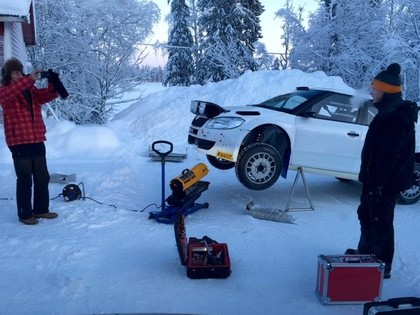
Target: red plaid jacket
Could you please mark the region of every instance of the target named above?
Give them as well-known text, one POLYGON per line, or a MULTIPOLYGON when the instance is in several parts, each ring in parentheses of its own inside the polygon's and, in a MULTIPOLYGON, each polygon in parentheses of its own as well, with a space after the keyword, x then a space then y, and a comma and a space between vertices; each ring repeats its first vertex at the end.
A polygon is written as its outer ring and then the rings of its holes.
POLYGON ((45 141, 46 128, 42 116, 41 109, 42 105, 53 100, 58 96, 57 92, 53 90, 53 86, 49 84, 48 88, 41 89, 37 89, 34 84, 34 80, 30 76, 26 76, 18 81, 5 86, 0 86, 0 103, 3 109, 4 123, 4 129, 6 142, 9 147, 20 144, 37 143, 45 141), (22 93, 25 90, 29 90, 32 98, 32 110, 29 102, 22 93))

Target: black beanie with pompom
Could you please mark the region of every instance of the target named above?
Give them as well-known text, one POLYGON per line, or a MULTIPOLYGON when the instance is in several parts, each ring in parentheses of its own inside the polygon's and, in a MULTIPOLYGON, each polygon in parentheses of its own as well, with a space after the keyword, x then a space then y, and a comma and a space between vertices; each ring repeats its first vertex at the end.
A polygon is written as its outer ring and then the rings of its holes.
POLYGON ((401 79, 400 75, 401 71, 401 66, 397 63, 393 63, 388 66, 386 70, 382 71, 373 79, 372 84, 372 88, 379 90, 386 93, 392 94, 401 92, 401 79))

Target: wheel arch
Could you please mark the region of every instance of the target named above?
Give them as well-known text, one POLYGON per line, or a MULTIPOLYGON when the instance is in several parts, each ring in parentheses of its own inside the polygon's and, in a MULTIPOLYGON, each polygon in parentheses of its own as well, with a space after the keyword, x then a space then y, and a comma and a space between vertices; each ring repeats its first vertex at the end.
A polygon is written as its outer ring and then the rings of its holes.
POLYGON ((276 125, 270 124, 265 124, 256 127, 249 132, 244 138, 241 144, 242 147, 254 142, 261 142, 269 144, 276 147, 280 143, 286 141, 285 142, 289 148, 291 143, 290 138, 286 131, 282 128, 276 125))
POLYGON ((272 124, 263 124, 252 129, 244 138, 241 144, 239 152, 245 147, 251 143, 260 142, 269 144, 276 148, 281 155, 283 161, 281 175, 282 177, 286 178, 287 173, 290 159, 291 151, 291 141, 289 136, 287 132, 282 128, 276 125, 272 124))

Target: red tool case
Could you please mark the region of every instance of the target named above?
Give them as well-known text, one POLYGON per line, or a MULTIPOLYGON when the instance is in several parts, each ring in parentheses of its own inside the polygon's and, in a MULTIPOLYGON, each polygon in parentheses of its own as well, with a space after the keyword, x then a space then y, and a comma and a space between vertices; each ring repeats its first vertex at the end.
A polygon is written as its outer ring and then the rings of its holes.
POLYGON ((316 293, 322 304, 354 304, 380 300, 382 287, 383 276, 385 264, 379 260, 373 255, 338 255, 334 256, 318 255, 318 269, 316 293))
POLYGON ((179 255, 182 265, 187 266, 187 276, 192 279, 217 278, 225 278, 229 277, 231 270, 230 260, 228 251, 228 247, 226 243, 219 243, 205 235, 200 239, 193 237, 191 237, 187 240, 184 216, 179 214, 174 226, 175 237, 179 255))

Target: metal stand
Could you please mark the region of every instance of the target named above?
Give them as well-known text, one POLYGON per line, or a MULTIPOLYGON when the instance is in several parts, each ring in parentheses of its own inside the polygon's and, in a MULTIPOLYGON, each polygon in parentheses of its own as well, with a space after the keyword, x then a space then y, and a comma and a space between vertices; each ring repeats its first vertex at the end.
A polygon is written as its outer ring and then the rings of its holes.
POLYGON ((313 211, 315 210, 313 205, 309 191, 307 185, 303 171, 301 167, 299 167, 297 171, 295 179, 287 202, 285 210, 286 212, 295 211, 313 211), (290 206, 291 200, 296 188, 299 178, 300 177, 301 177, 303 182, 303 184, 310 207, 308 208, 291 208, 290 206))

